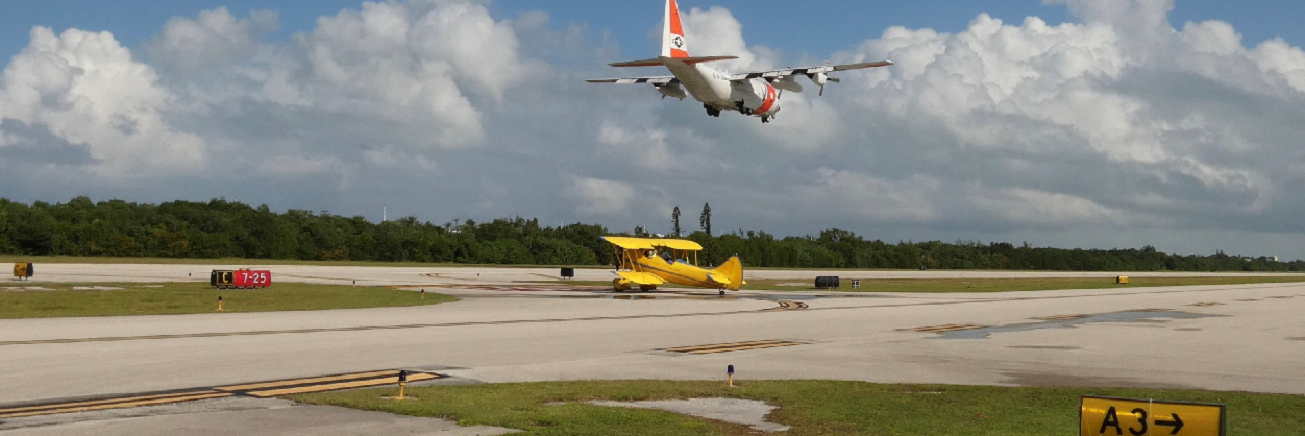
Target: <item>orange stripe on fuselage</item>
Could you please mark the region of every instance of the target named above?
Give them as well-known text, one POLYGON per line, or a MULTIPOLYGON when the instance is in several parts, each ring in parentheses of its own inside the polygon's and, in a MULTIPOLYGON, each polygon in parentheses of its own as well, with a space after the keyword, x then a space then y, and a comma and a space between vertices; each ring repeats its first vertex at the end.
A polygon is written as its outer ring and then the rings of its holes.
POLYGON ((777 90, 769 83, 765 82, 766 92, 762 105, 755 110, 755 114, 761 115, 765 114, 771 110, 777 100, 777 90))

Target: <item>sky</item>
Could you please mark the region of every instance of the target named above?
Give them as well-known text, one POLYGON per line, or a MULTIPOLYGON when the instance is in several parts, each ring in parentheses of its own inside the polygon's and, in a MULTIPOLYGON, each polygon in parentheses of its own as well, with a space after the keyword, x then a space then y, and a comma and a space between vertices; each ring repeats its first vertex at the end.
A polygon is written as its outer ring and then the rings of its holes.
POLYGON ((1305 14, 1305 3, 1258 1, 1088 0, 868 2, 682 1, 693 54, 734 54, 733 71, 892 58, 895 67, 843 74, 824 96, 786 93, 782 113, 771 125, 736 115, 710 119, 696 103, 665 99, 647 86, 592 85, 582 79, 648 72, 617 71, 605 64, 656 55, 662 2, 454 0, 268 2, 264 1, 81 2, 49 1, 0 4, 0 196, 18 201, 66 201, 74 196, 146 202, 223 199, 380 219, 381 211, 438 222, 511 216, 538 217, 546 223, 602 223, 614 229, 668 232, 671 207, 680 206, 690 218, 711 201, 715 230, 763 230, 780 236, 813 234, 833 226, 882 240, 1003 241, 1047 246, 1099 248, 1152 246, 1180 254, 1216 252, 1305 258, 1305 152, 1299 140, 1305 132, 1305 32, 1291 20, 1305 14))

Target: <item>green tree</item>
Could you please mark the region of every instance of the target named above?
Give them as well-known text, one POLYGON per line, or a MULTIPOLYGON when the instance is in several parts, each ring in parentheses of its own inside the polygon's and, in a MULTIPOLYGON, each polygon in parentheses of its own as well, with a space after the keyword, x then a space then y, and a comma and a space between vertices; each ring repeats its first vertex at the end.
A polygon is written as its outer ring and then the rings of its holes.
POLYGON ((672 215, 672 227, 673 233, 677 238, 683 236, 680 222, 681 212, 677 205, 676 207, 673 208, 672 215))
POLYGON ((702 212, 700 215, 700 228, 705 232, 708 237, 712 237, 711 216, 711 209, 709 203, 706 203, 702 212))

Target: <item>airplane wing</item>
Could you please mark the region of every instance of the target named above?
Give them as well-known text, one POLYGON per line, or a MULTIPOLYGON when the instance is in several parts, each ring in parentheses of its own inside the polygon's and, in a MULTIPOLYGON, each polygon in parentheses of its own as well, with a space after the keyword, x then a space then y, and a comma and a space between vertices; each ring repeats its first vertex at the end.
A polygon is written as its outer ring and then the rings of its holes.
POLYGON ((605 236, 600 239, 602 239, 624 249, 642 249, 669 248, 677 250, 703 250, 702 246, 695 242, 687 240, 673 239, 644 238, 605 236))
POLYGON ((659 286, 665 283, 663 279, 651 273, 642 272, 620 271, 616 271, 616 274, 638 285, 659 286))
POLYGON ((832 72, 873 68, 895 65, 892 61, 886 60, 885 61, 866 63, 839 65, 827 65, 815 67, 778 70, 759 72, 753 72, 734 74, 729 79, 734 81, 758 78, 766 78, 771 79, 789 77, 800 75, 811 76, 818 74, 827 74, 832 72))
POLYGON ((598 79, 588 79, 587 82, 594 83, 638 84, 667 84, 680 83, 679 79, 678 79, 673 76, 658 76, 654 77, 622 78, 598 79))

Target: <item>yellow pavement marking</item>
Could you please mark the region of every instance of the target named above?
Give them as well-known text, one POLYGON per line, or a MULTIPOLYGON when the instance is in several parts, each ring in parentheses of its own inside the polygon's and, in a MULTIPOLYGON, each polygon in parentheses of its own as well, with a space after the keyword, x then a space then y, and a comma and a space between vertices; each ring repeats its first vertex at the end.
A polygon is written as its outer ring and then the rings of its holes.
POLYGON ((141 395, 125 397, 110 398, 98 400, 92 400, 58 404, 49 404, 37 406, 29 406, 0 409, 0 414, 38 410, 51 409, 59 409, 80 406, 88 406, 112 403, 119 403, 140 400, 159 399, 173 397, 181 397, 193 395, 201 393, 213 393, 213 391, 192 391, 190 392, 184 392, 167 394, 141 395))
MULTIPOLYGON (((291 394, 325 391, 394 384, 397 384, 397 379, 383 378, 352 382, 316 385, 267 390, 254 391, 246 392, 247 395, 258 397, 270 397, 291 394)), ((415 382, 439 378, 438 375, 426 373, 416 373, 408 375, 408 382, 415 382)))
POLYGON ((214 389, 222 391, 245 391, 273 387, 337 381, 354 379, 379 377, 391 375, 397 378, 399 370, 386 370, 325 377, 293 380, 288 380, 251 384, 216 387, 214 389))
POLYGON ((756 345, 756 343, 768 343, 785 342, 778 339, 769 339, 769 341, 756 341, 742 342, 720 343, 709 343, 709 345, 697 345, 685 347, 673 347, 673 349, 664 349, 661 351, 678 352, 687 352, 697 350, 714 349, 718 349, 718 347, 725 347, 749 345, 756 345))
POLYGON ((1052 321, 1068 320, 1085 318, 1090 315, 1057 315, 1055 316, 1037 317, 1033 319, 1052 321))
MULTIPOLYGON (((393 384, 397 383, 398 370, 384 370, 331 376, 199 389, 183 392, 145 394, 103 399, 7 408, 0 408, 0 418, 9 418, 127 408, 184 402, 240 395, 245 395, 262 398, 288 394, 324 391, 393 384)), ((408 382, 416 382, 442 378, 437 373, 413 372, 408 375, 408 382)))
POLYGON ((77 406, 65 408, 16 413, 0 413, 0 418, 13 418, 30 416, 56 414, 127 408, 143 406, 176 403, 231 396, 235 394, 224 392, 212 392, 187 396, 162 398, 150 400, 87 406, 77 406))
POLYGON ((988 326, 973 324, 945 324, 947 325, 927 326, 898 330, 902 331, 928 333, 942 333, 987 328, 988 326))
POLYGON ((687 354, 701 355, 708 354, 716 354, 754 349, 758 349, 779 347, 788 346, 801 345, 804 343, 796 342, 777 342, 779 343, 760 344, 713 349, 700 350, 688 352, 687 354))

